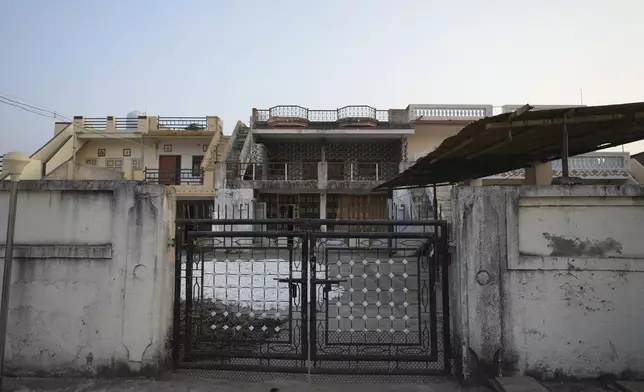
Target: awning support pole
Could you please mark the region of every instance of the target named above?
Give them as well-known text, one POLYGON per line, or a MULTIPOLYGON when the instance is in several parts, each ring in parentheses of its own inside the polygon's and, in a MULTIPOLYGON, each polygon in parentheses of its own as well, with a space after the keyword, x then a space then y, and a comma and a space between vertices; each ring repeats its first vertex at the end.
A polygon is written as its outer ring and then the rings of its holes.
POLYGON ((433 191, 433 198, 432 202, 433 206, 433 217, 436 221, 437 220, 439 219, 439 215, 437 195, 437 190, 436 183, 435 185, 434 183, 432 193, 433 191))
POLYGON ((569 178, 569 157, 568 134, 566 117, 564 117, 564 122, 562 132, 562 178, 569 178))

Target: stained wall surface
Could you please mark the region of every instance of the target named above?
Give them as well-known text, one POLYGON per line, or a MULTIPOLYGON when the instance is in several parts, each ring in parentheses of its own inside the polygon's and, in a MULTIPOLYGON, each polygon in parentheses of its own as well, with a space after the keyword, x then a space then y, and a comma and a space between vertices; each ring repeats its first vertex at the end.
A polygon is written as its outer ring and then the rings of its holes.
POLYGON ((562 376, 587 378, 610 374, 628 378, 644 376, 644 300, 644 191, 644 187, 633 185, 619 186, 472 187, 457 187, 453 193, 456 257, 452 264, 453 311, 457 351, 462 355, 461 366, 467 376, 486 369, 498 370, 512 374, 527 374, 543 378, 562 376))
MULTIPOLYGON (((173 234, 175 203, 174 191, 167 187, 128 181, 45 181, 20 181, 17 216, 6 356, 8 369, 15 374, 83 374, 155 372, 164 367, 167 357, 167 343, 172 322, 174 252, 170 246, 173 234)), ((9 183, 5 181, 0 183, 0 256, 4 262, 9 192, 9 183)))

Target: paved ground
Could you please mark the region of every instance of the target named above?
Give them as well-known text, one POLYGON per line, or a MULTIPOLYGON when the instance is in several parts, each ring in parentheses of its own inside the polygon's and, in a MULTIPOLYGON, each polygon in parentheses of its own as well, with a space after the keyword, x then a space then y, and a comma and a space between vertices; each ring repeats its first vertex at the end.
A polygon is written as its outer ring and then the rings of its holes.
MULTIPOLYGON (((97 380, 75 379, 10 378, 5 379, 2 391, 29 392, 35 391, 50 392, 136 392, 169 392, 174 391, 185 392, 275 392, 274 387, 280 392, 437 392, 492 392, 487 387, 461 386, 452 381, 438 381, 427 384, 388 383, 319 383, 309 386, 306 382, 290 380, 270 380, 262 382, 252 382, 236 381, 175 374, 160 380, 132 379, 97 380)), ((598 382, 568 382, 562 383, 546 382, 541 384, 550 392, 612 392, 609 388, 598 382)))
POLYGON ((541 384, 550 392, 609 392, 610 390, 603 383, 592 381, 586 382, 545 382, 541 384))
POLYGON ((7 378, 4 382, 3 391, 27 392, 32 391, 101 392, 105 391, 122 392, 128 391, 153 392, 187 391, 194 392, 270 392, 275 387, 281 392, 306 392, 310 391, 321 392, 430 392, 438 391, 453 392, 467 391, 472 392, 490 392, 488 388, 476 387, 464 388, 452 381, 445 381, 427 384, 315 384, 309 387, 305 382, 285 380, 273 380, 260 383, 252 383, 202 378, 191 376, 173 375, 167 379, 161 380, 100 380, 23 378, 19 379, 7 378))

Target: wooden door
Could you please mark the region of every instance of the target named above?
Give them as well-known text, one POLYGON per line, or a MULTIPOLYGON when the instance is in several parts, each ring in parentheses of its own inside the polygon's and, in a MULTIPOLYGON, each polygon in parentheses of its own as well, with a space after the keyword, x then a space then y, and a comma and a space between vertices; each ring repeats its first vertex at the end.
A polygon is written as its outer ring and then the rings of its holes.
POLYGON ((169 155, 163 155, 159 157, 159 184, 170 185, 180 185, 180 179, 181 156, 169 155))

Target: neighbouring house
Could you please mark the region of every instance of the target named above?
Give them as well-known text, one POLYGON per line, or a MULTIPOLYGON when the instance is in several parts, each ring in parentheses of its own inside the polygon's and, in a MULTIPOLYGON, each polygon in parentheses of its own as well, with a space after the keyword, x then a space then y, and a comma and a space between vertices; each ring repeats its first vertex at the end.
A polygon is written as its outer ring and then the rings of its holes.
POLYGON ((206 217, 211 214, 215 189, 216 162, 222 159, 227 139, 223 134, 222 121, 217 116, 191 117, 173 117, 149 116, 132 111, 127 117, 88 118, 76 115, 73 122, 56 122, 54 129, 54 136, 31 156, 32 161, 25 169, 22 179, 135 180, 172 186, 176 190, 178 216, 187 218, 206 217))

